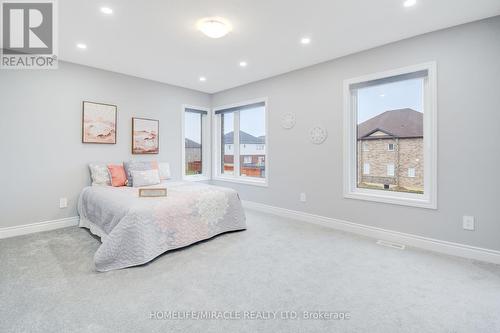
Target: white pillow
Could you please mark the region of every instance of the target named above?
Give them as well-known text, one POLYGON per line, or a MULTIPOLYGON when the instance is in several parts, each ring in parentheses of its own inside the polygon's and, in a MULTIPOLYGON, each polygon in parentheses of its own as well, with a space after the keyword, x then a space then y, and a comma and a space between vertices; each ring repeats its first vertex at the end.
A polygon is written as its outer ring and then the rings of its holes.
POLYGON ((94 185, 106 185, 110 186, 111 184, 111 179, 109 173, 109 171, 106 164, 102 164, 90 163, 89 166, 93 186, 94 185))
POLYGON ((169 163, 163 162, 158 164, 160 177, 161 180, 166 180, 170 178, 171 178, 169 163))
POLYGON ((131 170, 132 179, 133 183, 133 187, 137 187, 153 185, 160 184, 161 180, 160 179, 159 171, 155 169, 150 169, 152 170, 139 171, 131 170))

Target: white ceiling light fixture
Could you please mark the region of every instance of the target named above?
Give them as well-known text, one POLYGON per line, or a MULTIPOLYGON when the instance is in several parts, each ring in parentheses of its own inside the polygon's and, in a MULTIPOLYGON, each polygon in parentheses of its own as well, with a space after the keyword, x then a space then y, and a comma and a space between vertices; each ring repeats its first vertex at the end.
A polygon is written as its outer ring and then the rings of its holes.
POLYGON ((239 64, 240 67, 246 67, 248 65, 246 61, 241 61, 239 64))
POLYGON ((76 46, 78 48, 84 50, 82 49, 87 49, 87 45, 83 43, 77 43, 76 46))
POLYGON ((415 5, 417 1, 415 0, 406 0, 406 2, 405 0, 403 4, 404 6, 405 7, 411 7, 415 5))
POLYGON ((202 76, 199 78, 200 83, 201 82, 205 82, 207 80, 206 77, 202 76))
POLYGON ((301 37, 300 43, 303 45, 307 45, 311 43, 311 39, 308 37, 303 37, 302 39, 301 37))
POLYGON ((100 10, 103 14, 109 15, 113 14, 113 10, 111 8, 107 7, 101 7, 100 10))
POLYGON ((226 35, 232 30, 232 26, 229 21, 223 18, 219 17, 207 17, 209 18, 204 18, 198 21, 197 25, 197 29, 207 36, 211 38, 220 38, 226 35))

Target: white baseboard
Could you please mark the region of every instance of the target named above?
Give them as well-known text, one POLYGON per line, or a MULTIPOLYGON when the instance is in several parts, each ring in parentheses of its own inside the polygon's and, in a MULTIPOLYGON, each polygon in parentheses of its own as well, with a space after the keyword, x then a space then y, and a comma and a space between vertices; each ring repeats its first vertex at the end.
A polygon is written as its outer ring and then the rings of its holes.
POLYGON ((51 230, 78 225, 79 221, 79 216, 74 216, 76 217, 71 217, 55 220, 35 223, 17 226, 10 227, 0 228, 0 239, 13 237, 22 235, 51 230))
POLYGON ((376 239, 399 243, 409 246, 455 256, 498 264, 500 264, 500 251, 493 250, 440 240, 374 227, 336 219, 282 208, 249 201, 243 201, 243 206, 246 208, 279 216, 319 225, 365 236, 376 239))

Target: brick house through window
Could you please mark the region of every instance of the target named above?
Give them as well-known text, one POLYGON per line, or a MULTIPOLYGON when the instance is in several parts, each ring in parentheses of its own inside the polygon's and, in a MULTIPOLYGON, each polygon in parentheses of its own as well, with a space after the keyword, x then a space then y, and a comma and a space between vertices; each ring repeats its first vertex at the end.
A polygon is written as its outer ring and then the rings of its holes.
POLYGON ((423 193, 424 187, 424 181, 423 172, 424 168, 423 159, 423 113, 408 108, 396 110, 390 110, 369 119, 358 125, 357 135, 358 169, 358 187, 388 189, 419 193, 423 193))
MULTIPOLYGON (((247 176, 265 178, 265 157, 266 153, 265 148, 265 136, 257 137, 240 130, 240 172, 242 176, 247 176)), ((232 172, 234 167, 234 132, 230 132, 224 135, 224 161, 223 166, 225 172, 232 172)))

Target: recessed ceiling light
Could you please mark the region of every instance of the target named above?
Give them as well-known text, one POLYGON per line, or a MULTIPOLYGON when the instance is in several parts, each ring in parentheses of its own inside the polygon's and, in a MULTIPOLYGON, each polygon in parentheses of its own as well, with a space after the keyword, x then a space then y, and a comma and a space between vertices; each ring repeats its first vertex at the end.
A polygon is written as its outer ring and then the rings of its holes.
POLYGON ((108 15, 109 15, 113 14, 113 10, 111 8, 107 7, 101 7, 100 11, 105 14, 108 15))
POLYGON ((205 76, 204 78, 203 76, 199 78, 200 83, 201 82, 205 82, 207 80, 205 76))
POLYGON ((300 43, 304 45, 310 44, 311 40, 309 37, 303 37, 302 39, 301 37, 300 43))
POLYGON ((385 97, 385 94, 381 94, 379 95, 381 98, 385 97))
POLYGON ((411 7, 415 5, 417 1, 415 0, 406 0, 406 2, 405 0, 403 4, 404 6, 405 7, 411 7))
POLYGON ((241 61, 239 64, 240 67, 246 67, 247 66, 247 62, 245 61, 241 61))
POLYGON ((77 45, 76 43, 77 48, 82 49, 87 49, 87 45, 82 43, 78 43, 77 45))
POLYGON ((199 30, 207 36, 211 38, 219 38, 224 36, 228 34, 232 29, 230 22, 223 18, 217 17, 207 17, 209 18, 204 18, 198 21, 197 26, 198 30, 199 30))

